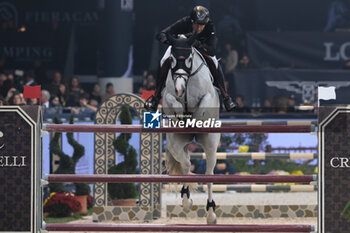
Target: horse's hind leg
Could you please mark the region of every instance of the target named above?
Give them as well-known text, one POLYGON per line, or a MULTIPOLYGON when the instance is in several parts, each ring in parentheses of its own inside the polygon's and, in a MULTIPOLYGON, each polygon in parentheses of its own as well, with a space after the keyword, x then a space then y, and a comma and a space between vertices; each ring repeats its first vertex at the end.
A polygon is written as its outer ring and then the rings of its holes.
MULTIPOLYGON (((197 141, 200 143, 206 154, 207 159, 206 172, 207 175, 212 175, 214 174, 214 170, 216 163, 216 156, 217 146, 219 143, 220 138, 220 134, 205 134, 207 135, 202 135, 198 137, 197 141)), ((208 197, 206 209, 208 213, 207 214, 207 223, 210 224, 216 224, 216 216, 215 211, 216 205, 213 199, 212 184, 213 183, 207 183, 208 187, 208 197)))
MULTIPOLYGON (((176 174, 180 175, 184 174, 185 175, 190 174, 190 170, 191 164, 189 156, 186 145, 192 141, 193 136, 189 135, 185 135, 167 134, 167 162, 166 164, 169 174, 176 174)), ((194 189, 195 185, 189 185, 188 183, 184 183, 181 192, 182 202, 183 208, 189 210, 192 206, 192 199, 190 199, 190 188, 194 189)))
MULTIPOLYGON (((216 205, 213 199, 212 183, 207 183, 208 187, 208 197, 206 209, 208 213, 207 216, 207 223, 210 224, 216 224, 216 216, 215 211, 216 205)), ((209 150, 211 151, 206 151, 207 161, 206 174, 211 175, 215 174, 214 173, 214 169, 216 164, 216 147, 214 151, 214 149, 209 150)))

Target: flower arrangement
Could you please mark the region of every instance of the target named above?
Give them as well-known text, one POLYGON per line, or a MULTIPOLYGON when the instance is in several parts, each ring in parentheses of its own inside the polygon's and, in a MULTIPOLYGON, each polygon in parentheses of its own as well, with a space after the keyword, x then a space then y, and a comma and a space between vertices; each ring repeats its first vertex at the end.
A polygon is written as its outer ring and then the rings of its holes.
POLYGON ((81 205, 80 204, 77 200, 74 194, 68 193, 51 193, 49 197, 45 200, 44 205, 44 212, 48 212, 50 217, 65 217, 70 216, 73 212, 77 212, 81 209, 81 205))
POLYGON ((87 198, 87 206, 89 209, 93 207, 93 197, 90 195, 88 195, 87 198))

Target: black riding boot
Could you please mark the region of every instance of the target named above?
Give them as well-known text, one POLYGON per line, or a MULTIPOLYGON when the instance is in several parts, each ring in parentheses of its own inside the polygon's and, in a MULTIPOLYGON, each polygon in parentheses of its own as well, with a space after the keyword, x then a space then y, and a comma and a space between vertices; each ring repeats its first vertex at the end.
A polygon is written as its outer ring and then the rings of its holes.
POLYGON ((212 73, 214 77, 214 85, 218 87, 223 97, 223 99, 224 105, 227 111, 232 111, 236 106, 236 105, 232 99, 227 93, 225 86, 224 78, 224 74, 220 65, 219 63, 216 72, 212 72, 212 73))
POLYGON ((159 69, 157 75, 156 83, 156 87, 155 94, 153 95, 145 101, 144 108, 148 111, 156 111, 158 107, 161 98, 161 94, 163 89, 164 88, 167 76, 170 66, 170 59, 167 59, 159 69))

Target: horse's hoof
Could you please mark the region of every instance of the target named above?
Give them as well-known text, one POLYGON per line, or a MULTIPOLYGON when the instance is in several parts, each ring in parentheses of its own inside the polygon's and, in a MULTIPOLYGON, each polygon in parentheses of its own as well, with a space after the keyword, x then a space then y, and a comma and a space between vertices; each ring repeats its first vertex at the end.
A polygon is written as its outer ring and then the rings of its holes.
POLYGON ((207 215, 207 224, 216 224, 217 222, 216 216, 215 212, 209 211, 207 215))
POLYGON ((188 196, 185 195, 182 200, 182 204, 184 209, 185 210, 187 211, 191 209, 193 204, 193 200, 186 197, 188 196))

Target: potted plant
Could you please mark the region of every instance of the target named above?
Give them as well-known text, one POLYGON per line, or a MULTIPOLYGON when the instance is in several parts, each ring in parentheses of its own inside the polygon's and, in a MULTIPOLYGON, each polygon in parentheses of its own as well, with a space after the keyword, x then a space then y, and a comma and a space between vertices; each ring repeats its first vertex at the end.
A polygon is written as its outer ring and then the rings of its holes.
POLYGON ((90 191, 90 186, 84 183, 75 183, 76 191, 76 193, 75 194, 77 199, 81 206, 81 209, 77 212, 80 213, 86 213, 88 209, 88 196, 90 195, 91 189, 90 191))
MULTIPOLYGON (((114 147, 120 154, 124 156, 124 161, 120 163, 109 168, 108 174, 137 174, 137 154, 135 149, 128 142, 131 137, 131 133, 121 133, 116 139, 113 143, 114 147)), ((136 205, 136 199, 139 195, 136 187, 134 183, 108 183, 108 192, 115 205, 124 206, 129 206, 136 205)), ((132 118, 131 113, 128 107, 124 106, 121 109, 120 115, 119 117, 121 124, 132 124, 132 118)))

